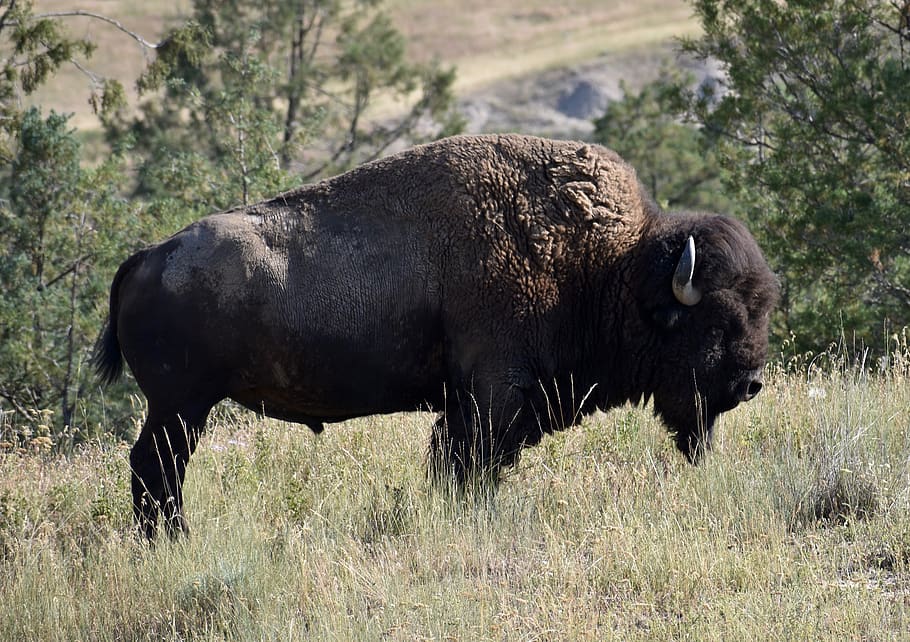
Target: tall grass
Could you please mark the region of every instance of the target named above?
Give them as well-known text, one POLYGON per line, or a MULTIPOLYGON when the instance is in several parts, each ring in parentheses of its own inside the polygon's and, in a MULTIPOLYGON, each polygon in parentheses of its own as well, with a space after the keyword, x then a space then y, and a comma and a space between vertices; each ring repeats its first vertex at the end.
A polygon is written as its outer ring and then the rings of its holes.
POLYGON ((881 372, 874 364, 852 362, 833 352, 820 360, 771 369, 765 392, 723 419, 715 451, 700 468, 686 465, 649 411, 627 408, 594 417, 528 451, 494 496, 451 497, 427 484, 423 467, 431 416, 419 413, 350 421, 315 437, 306 428, 223 410, 191 463, 186 488, 187 515, 194 533, 189 539, 147 547, 132 536, 125 446, 96 444, 64 459, 37 448, 0 454, 0 640, 315 639, 340 640, 487 639, 897 639, 910 637, 910 377, 904 348, 881 372))

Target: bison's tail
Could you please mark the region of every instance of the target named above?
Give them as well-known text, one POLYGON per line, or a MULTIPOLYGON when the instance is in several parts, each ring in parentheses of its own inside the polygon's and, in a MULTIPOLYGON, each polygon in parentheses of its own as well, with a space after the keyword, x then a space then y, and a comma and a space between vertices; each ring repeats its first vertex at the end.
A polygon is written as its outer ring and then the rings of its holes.
POLYGON ((119 294, 121 282, 127 273, 131 271, 143 256, 145 252, 138 252, 122 263, 112 282, 109 303, 109 315, 104 328, 96 341, 92 359, 92 363, 101 382, 105 385, 111 384, 121 376, 123 369, 123 361, 117 331, 117 319, 119 307, 119 294))
POLYGON ((101 334, 96 341, 92 358, 92 362, 98 377, 103 385, 109 385, 118 379, 122 373, 123 367, 122 357, 116 332, 116 325, 112 315, 107 321, 101 334))

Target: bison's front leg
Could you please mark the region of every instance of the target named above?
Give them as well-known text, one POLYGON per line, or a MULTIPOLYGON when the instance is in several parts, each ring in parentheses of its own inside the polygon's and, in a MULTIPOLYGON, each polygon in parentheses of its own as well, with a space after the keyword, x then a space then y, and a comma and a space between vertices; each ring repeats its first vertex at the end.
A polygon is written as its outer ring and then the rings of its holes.
POLYGON ((429 470, 432 478, 462 486, 466 483, 495 482, 501 470, 513 464, 526 441, 522 436, 526 432, 524 424, 532 415, 524 406, 524 397, 518 389, 507 387, 495 388, 489 387, 487 394, 477 393, 478 388, 456 392, 454 397, 447 400, 445 410, 434 423, 429 450, 429 470))
POLYGON ((483 478, 478 472, 483 470, 483 444, 479 443, 478 434, 474 425, 463 422, 459 412, 443 413, 437 418, 432 430, 428 459, 429 476, 436 481, 462 488, 469 480, 479 480, 483 478))

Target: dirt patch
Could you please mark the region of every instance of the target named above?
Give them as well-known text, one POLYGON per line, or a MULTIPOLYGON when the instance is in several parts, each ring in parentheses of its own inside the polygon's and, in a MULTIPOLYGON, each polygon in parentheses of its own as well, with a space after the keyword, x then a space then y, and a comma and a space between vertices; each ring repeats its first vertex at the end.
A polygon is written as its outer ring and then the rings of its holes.
POLYGON ((603 114, 608 104, 623 97, 623 81, 629 91, 635 91, 658 77, 661 68, 676 67, 692 75, 696 84, 716 82, 722 73, 718 65, 678 57, 671 42, 661 46, 613 54, 604 54, 590 61, 500 81, 464 95, 459 100, 459 108, 467 120, 467 132, 472 133, 513 131, 562 138, 589 138, 594 129, 593 120, 603 114))

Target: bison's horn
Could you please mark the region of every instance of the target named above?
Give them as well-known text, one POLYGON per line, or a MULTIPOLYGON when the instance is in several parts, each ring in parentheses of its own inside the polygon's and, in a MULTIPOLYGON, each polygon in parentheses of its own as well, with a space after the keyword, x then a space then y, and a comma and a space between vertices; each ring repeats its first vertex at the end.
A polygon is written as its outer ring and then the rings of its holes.
POLYGON ((686 245, 677 265, 673 280, 673 291, 679 302, 687 306, 695 306, 701 299, 702 293, 693 286, 692 278, 693 278, 695 263, 695 246, 693 237, 689 236, 687 240, 686 245))

